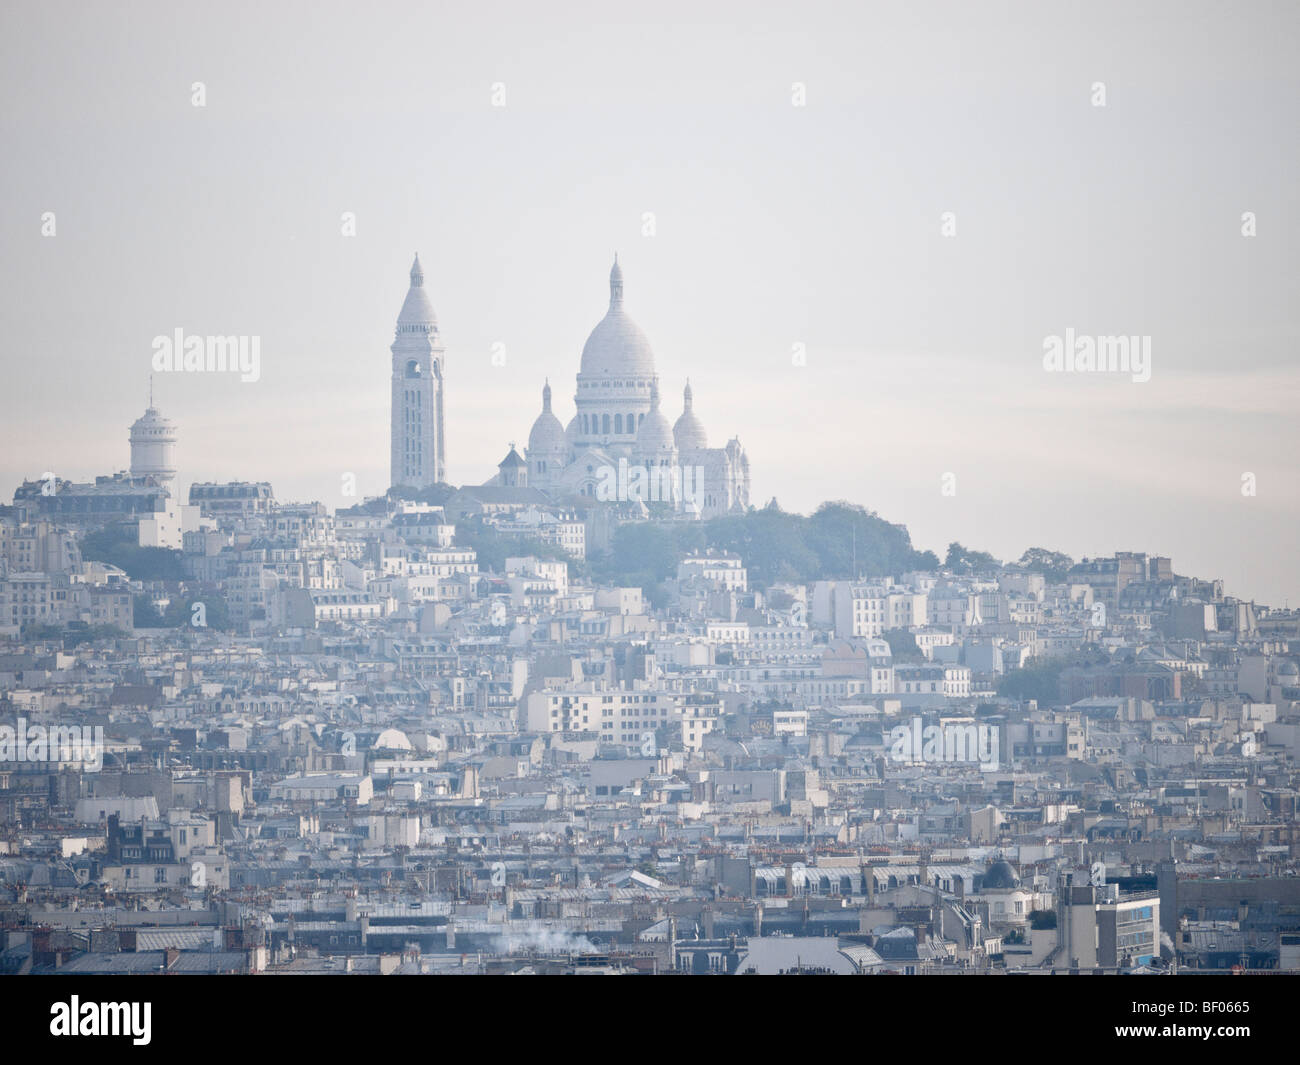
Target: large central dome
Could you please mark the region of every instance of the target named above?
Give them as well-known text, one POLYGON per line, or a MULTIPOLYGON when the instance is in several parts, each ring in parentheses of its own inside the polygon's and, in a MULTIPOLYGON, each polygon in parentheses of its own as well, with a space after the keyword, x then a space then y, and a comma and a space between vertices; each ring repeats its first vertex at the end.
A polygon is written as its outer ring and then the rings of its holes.
POLYGON ((622 307, 623 282, 621 269, 615 259, 610 276, 610 304, 608 312, 592 331, 583 348, 580 371, 583 375, 619 377, 635 376, 652 377, 655 373, 653 352, 643 332, 627 314, 622 307))

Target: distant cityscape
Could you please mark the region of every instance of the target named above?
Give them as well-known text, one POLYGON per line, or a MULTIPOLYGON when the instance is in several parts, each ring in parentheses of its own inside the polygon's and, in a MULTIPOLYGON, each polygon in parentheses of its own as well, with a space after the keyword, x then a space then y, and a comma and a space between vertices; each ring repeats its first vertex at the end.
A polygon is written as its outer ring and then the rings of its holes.
MULTIPOLYGON (((337 509, 276 498, 273 455, 245 481, 192 484, 182 501, 183 429, 152 403, 128 429, 129 468, 80 482, 35 469, 0 512, 0 969, 8 974, 497 973, 697 974, 1300 971, 1300 792, 1300 612, 1234 598, 1219 580, 1177 574, 1170 558, 1133 551, 1077 560, 1042 545, 1006 562, 954 540, 941 558, 863 505, 831 501, 805 516, 754 503, 749 456, 737 438, 712 448, 688 381, 673 423, 650 345, 625 308, 623 265, 609 270, 609 309, 583 345, 570 420, 561 422, 548 378, 525 446, 504 442, 498 474, 484 485, 448 485, 445 408, 457 400, 418 255, 393 339, 390 491, 337 509)), ((223 367, 256 375, 257 349, 218 340, 223 367)))

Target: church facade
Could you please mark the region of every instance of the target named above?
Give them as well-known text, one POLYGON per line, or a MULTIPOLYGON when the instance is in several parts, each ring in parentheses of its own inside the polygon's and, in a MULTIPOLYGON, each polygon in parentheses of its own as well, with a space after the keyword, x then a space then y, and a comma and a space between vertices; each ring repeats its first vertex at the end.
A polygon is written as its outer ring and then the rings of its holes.
POLYGON ((625 310, 623 273, 616 259, 610 274, 610 309, 592 331, 583 348, 574 397, 576 411, 565 428, 554 412, 549 381, 542 388, 542 409, 531 430, 524 459, 526 483, 559 501, 574 497, 594 501, 670 504, 675 512, 705 519, 743 510, 749 505, 750 478, 749 460, 738 439, 732 438, 723 448, 709 448, 707 432, 694 409, 694 397, 688 380, 684 385, 682 415, 671 425, 662 408, 663 399, 653 353, 646 336, 625 310))

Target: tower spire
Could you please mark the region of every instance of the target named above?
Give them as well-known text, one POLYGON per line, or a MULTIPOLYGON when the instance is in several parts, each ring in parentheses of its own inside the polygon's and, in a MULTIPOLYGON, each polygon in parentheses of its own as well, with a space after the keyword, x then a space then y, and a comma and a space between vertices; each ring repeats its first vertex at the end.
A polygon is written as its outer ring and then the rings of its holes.
POLYGON ((544 382, 543 397, 543 413, 551 413, 551 396, 552 398, 551 388, 549 385, 549 377, 544 382))

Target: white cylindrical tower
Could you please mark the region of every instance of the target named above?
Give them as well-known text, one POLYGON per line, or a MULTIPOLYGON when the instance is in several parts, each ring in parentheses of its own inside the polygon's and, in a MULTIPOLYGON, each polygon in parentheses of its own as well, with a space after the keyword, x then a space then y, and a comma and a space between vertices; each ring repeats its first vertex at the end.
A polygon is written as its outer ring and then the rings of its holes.
POLYGON ((151 405, 130 428, 130 473, 133 478, 152 478, 162 484, 175 496, 175 482, 178 471, 176 459, 176 448, 178 437, 177 426, 151 405))

